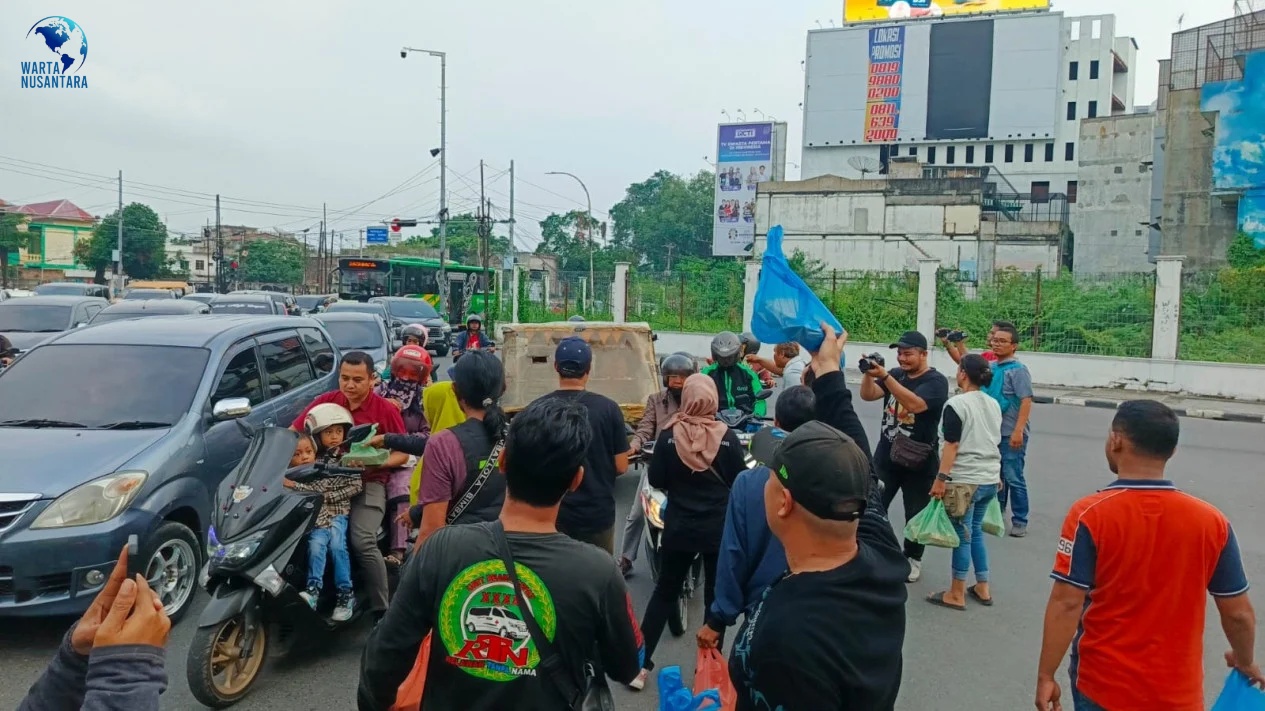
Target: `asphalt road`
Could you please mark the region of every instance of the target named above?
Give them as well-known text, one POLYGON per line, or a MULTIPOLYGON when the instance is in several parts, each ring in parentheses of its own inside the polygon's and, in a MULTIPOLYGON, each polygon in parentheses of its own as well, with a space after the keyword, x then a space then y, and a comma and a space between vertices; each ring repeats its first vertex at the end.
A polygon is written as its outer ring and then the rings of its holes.
MULTIPOLYGON (((1048 404, 1036 407, 1027 469, 1035 509, 1027 539, 989 539, 996 607, 971 606, 965 613, 939 609, 922 601, 927 594, 947 587, 949 576, 949 551, 929 549, 922 582, 910 586, 904 677, 898 708, 913 711, 972 709, 976 711, 1014 711, 1031 708, 1043 612, 1050 585, 1048 574, 1062 517, 1074 499, 1111 481, 1101 450, 1112 412, 1048 404)), ((1263 426, 1184 419, 1182 445, 1170 471, 1180 486, 1220 507, 1234 521, 1250 579, 1260 579, 1265 570, 1265 517, 1257 518, 1265 503, 1265 492, 1258 483, 1265 442, 1263 426)), ((236 707, 245 710, 354 708, 359 654, 368 631, 363 627, 329 639, 328 645, 293 660, 269 664, 251 696, 236 707)), ((14 708, 52 655, 69 620, 6 622, 0 628, 0 660, 6 670, 0 683, 0 708, 14 708)), ((173 630, 169 646, 169 689, 163 697, 163 709, 182 710, 202 708, 190 697, 185 680, 185 658, 201 599, 192 615, 173 630)), ((1220 658, 1226 646, 1211 602, 1205 639, 1206 693, 1210 705, 1226 676, 1220 658)), ((675 640, 667 632, 655 656, 660 665, 681 664, 689 680, 696 656, 690 635, 675 640)), ((616 689, 617 708, 650 711, 659 708, 653 680, 642 693, 616 689)), ((653 586, 640 564, 628 582, 638 610, 643 610, 653 586)), ((617 489, 621 521, 635 495, 636 476, 623 477, 617 489)), ((867 403, 861 411, 873 434, 880 411, 867 403)), ((701 619, 701 596, 692 613, 691 628, 701 619)), ((892 512, 893 520, 904 523, 898 503, 892 512)))

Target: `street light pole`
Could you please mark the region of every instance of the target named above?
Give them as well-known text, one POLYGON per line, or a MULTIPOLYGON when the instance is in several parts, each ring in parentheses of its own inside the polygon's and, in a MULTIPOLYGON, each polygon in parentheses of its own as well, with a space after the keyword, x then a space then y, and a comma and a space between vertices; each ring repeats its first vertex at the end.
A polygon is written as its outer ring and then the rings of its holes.
POLYGON ((439 58, 441 67, 441 117, 440 128, 441 132, 440 143, 440 211, 439 216, 440 240, 439 275, 438 282, 440 311, 446 310, 448 298, 448 285, 445 268, 446 256, 448 211, 446 181, 446 58, 446 53, 432 50, 404 47, 400 53, 402 59, 407 57, 409 52, 417 52, 439 58))
POLYGON ((587 214, 587 237, 589 242, 590 260, 589 286, 588 291, 591 309, 593 294, 595 289, 594 276, 594 229, 592 213, 591 198, 588 189, 582 180, 577 176, 568 172, 555 171, 547 173, 549 175, 560 175, 567 176, 577 181, 582 188, 586 196, 587 214))

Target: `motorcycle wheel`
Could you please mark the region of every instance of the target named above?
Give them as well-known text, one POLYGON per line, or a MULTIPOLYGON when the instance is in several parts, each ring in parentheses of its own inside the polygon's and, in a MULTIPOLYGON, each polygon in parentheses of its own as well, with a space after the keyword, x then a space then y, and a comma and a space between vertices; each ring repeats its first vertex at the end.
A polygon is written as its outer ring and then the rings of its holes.
POLYGON ((215 626, 199 629, 194 633, 187 659, 187 679, 192 695, 202 704, 211 708, 227 708, 245 697, 259 677, 265 660, 268 644, 267 627, 261 624, 256 630, 249 657, 241 643, 246 623, 245 616, 238 616, 215 626))
POLYGON ((668 618, 668 626, 669 630, 674 637, 680 637, 684 635, 689 622, 689 614, 688 610, 689 606, 690 598, 684 591, 677 597, 676 604, 670 612, 668 618))

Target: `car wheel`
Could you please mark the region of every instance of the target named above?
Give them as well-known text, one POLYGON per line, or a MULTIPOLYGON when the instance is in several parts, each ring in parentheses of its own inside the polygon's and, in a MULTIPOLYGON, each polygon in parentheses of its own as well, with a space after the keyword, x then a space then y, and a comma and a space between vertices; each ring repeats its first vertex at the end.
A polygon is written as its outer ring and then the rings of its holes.
POLYGON ((472 623, 468 623, 467 622, 466 627, 467 632, 471 634, 475 634, 476 630, 474 625, 472 623))
POLYGON ((194 597, 200 564, 198 539, 189 528, 178 522, 167 521, 149 538, 141 556, 144 574, 148 584, 162 602, 166 613, 174 624, 187 612, 194 597))

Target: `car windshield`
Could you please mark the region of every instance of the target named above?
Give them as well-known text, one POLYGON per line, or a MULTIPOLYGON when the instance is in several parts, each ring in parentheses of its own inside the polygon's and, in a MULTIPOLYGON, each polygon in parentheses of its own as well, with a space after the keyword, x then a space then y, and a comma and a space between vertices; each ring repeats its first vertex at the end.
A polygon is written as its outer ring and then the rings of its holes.
POLYGON ((379 348, 384 345, 380 325, 372 322, 358 321, 325 321, 324 325, 338 348, 343 351, 354 350, 367 350, 379 348))
POLYGON ((352 302, 338 302, 325 309, 330 312, 339 311, 344 312, 367 313, 382 316, 384 308, 381 304, 376 304, 352 302))
POLYGON ((208 302, 215 298, 216 294, 188 294, 181 298, 193 301, 208 302))
POLYGON ((250 314, 261 315, 274 313, 271 302, 262 300, 258 301, 234 301, 214 302, 210 304, 210 309, 213 314, 250 314))
POLYGON ((140 289, 127 292, 123 298, 125 300, 169 299, 174 297, 169 291, 154 289, 140 289))
POLYGON ((0 309, 0 332, 60 332, 69 329, 71 314, 71 307, 67 306, 28 304, 6 302, 0 309))
POLYGON ((82 286, 75 284, 44 284, 36 287, 35 291, 36 295, 67 295, 78 296, 82 295, 86 292, 82 286))
POLYGON ((393 300, 386 303, 390 315, 396 319, 409 320, 439 319, 439 314, 431 304, 421 299, 408 299, 406 300, 393 300))
POLYGON ((309 310, 313 309, 322 304, 328 297, 323 295, 307 295, 295 297, 297 303, 301 308, 309 310))
POLYGON ((0 379, 0 427, 35 426, 134 429, 169 426, 189 412, 209 358, 209 351, 199 348, 145 345, 108 345, 54 344, 35 348, 8 367, 0 379), (50 386, 67 397, 50 397, 50 386))

